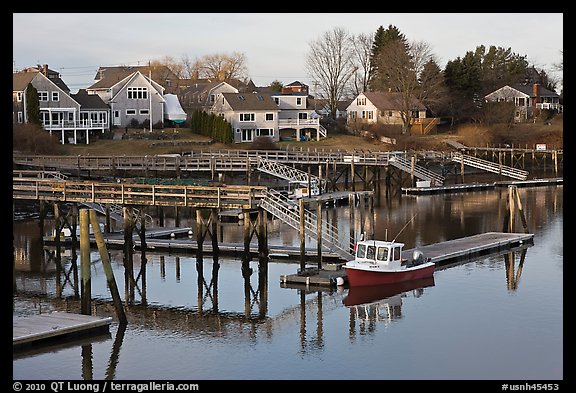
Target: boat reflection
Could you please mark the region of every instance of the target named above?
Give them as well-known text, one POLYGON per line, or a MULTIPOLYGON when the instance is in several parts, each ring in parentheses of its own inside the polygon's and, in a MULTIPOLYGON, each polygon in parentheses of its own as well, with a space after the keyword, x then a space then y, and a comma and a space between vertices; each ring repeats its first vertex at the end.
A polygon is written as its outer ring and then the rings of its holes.
POLYGON ((407 296, 410 292, 415 297, 420 297, 426 287, 431 287, 435 285, 434 276, 425 278, 384 285, 350 287, 347 295, 341 302, 351 310, 351 319, 367 322, 371 324, 377 321, 383 321, 388 322, 401 317, 402 298, 407 296))

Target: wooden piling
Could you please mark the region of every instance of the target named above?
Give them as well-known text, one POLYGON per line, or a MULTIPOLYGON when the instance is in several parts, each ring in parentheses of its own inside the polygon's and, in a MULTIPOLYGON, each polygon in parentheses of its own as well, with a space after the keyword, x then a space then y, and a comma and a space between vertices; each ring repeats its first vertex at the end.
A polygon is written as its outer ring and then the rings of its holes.
POLYGON ((80 212, 80 246, 81 254, 80 252, 81 260, 81 314, 87 315, 91 315, 91 272, 90 267, 91 263, 90 258, 89 218, 89 211, 83 208, 80 212))
POLYGON ((100 230, 97 215, 95 210, 90 210, 89 212, 90 220, 97 246, 99 251, 107 281, 108 287, 111 293, 114 305, 119 322, 123 324, 127 324, 127 320, 118 290, 110 261, 109 256, 104 239, 100 230))
POLYGON ((317 203, 317 224, 316 222, 317 230, 317 256, 318 260, 317 262, 317 266, 319 270, 322 269, 322 210, 321 208, 322 204, 319 200, 317 203))
POLYGON ((299 229, 300 229, 299 233, 300 241, 300 263, 301 271, 305 271, 305 259, 306 261, 305 252, 306 254, 305 245, 305 205, 302 197, 299 201, 299 217, 300 225, 299 229))

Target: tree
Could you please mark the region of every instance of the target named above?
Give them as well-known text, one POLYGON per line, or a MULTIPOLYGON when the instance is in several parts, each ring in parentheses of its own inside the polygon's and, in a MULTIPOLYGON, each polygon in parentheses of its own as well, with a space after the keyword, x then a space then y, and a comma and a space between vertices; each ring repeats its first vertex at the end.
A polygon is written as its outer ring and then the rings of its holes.
POLYGON ((244 54, 239 52, 235 52, 229 55, 225 54, 219 54, 207 55, 199 60, 200 77, 214 80, 223 81, 234 79, 247 80, 247 73, 246 58, 244 54))
POLYGON ((448 90, 445 84, 443 72, 442 71, 434 59, 430 59, 424 66, 419 78, 421 89, 420 99, 422 102, 430 111, 435 117, 447 112, 448 106, 448 90))
POLYGON ((359 94, 368 90, 371 73, 371 59, 373 36, 372 34, 360 34, 351 37, 351 44, 353 49, 355 62, 358 68, 356 72, 354 73, 352 83, 352 96, 355 97, 359 94))
POLYGON ((271 91, 280 93, 282 90, 283 86, 282 82, 281 82, 277 80, 272 81, 269 86, 271 91))
POLYGON ((27 122, 34 124, 41 125, 40 112, 40 108, 39 97, 37 89, 30 83, 29 83, 26 90, 26 106, 27 122))
POLYGON ((371 68, 369 82, 370 90, 377 90, 374 85, 378 85, 380 89, 385 87, 383 81, 378 79, 382 78, 379 68, 379 63, 377 60, 380 55, 382 50, 388 43, 400 41, 404 46, 405 52, 408 52, 408 45, 405 37, 398 28, 390 24, 386 30, 381 25, 374 34, 374 39, 371 50, 370 65, 371 68))
POLYGON ((421 41, 412 43, 408 43, 401 39, 396 39, 387 43, 379 49, 379 53, 375 60, 379 75, 373 79, 373 86, 376 91, 389 91, 399 93, 399 99, 398 106, 403 125, 402 133, 408 132, 413 121, 413 113, 418 102, 423 102, 425 98, 433 102, 433 96, 437 93, 432 90, 433 79, 421 81, 422 76, 427 78, 432 75, 425 73, 425 66, 431 67, 430 62, 434 60, 428 43, 421 41))
POLYGON ((331 31, 327 31, 318 39, 309 44, 310 48, 306 58, 306 68, 312 77, 318 81, 321 92, 327 98, 330 111, 330 115, 334 120, 336 117, 337 103, 343 96, 350 80, 357 69, 353 61, 354 54, 352 49, 349 44, 350 36, 346 30, 340 27, 336 27, 331 31))

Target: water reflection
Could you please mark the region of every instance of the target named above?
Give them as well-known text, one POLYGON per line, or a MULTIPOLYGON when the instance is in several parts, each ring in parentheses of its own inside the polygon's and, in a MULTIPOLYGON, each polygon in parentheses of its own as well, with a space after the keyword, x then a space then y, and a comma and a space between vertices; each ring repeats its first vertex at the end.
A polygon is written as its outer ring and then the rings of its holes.
POLYGON ((402 317, 402 298, 411 295, 415 297, 420 297, 424 292, 424 288, 435 286, 434 276, 426 278, 385 285, 371 286, 360 286, 350 287, 347 296, 343 299, 342 303, 350 309, 350 333, 352 336, 355 332, 356 323, 360 322, 360 334, 366 331, 373 331, 375 327, 375 323, 380 322, 388 325, 391 321, 402 317))

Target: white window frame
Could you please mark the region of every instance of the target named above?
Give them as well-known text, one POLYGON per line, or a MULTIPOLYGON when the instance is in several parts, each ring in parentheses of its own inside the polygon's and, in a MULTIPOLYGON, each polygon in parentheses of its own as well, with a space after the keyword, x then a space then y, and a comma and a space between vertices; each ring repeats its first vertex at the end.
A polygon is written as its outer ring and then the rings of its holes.
POLYGON ((128 87, 127 90, 127 99, 131 100, 136 99, 148 99, 148 88, 146 87, 128 87))
POLYGON ((40 102, 48 102, 49 100, 49 96, 48 91, 38 91, 38 97, 40 102))
POLYGON ((59 100, 59 92, 57 91, 52 91, 51 94, 51 101, 58 102, 59 100))
POLYGON ((135 116, 136 114, 136 109, 126 109, 126 116, 135 116))

